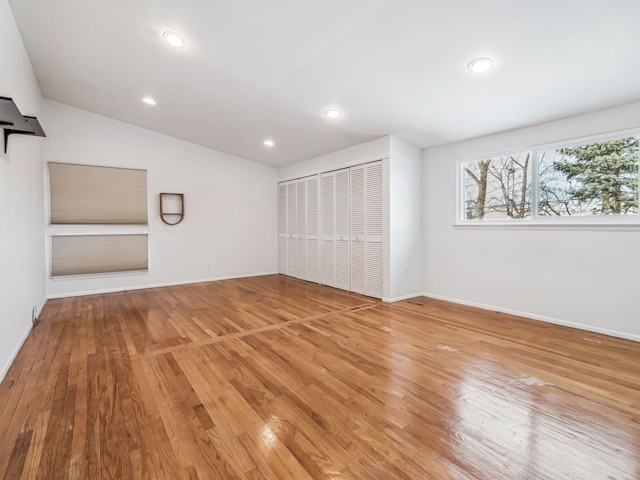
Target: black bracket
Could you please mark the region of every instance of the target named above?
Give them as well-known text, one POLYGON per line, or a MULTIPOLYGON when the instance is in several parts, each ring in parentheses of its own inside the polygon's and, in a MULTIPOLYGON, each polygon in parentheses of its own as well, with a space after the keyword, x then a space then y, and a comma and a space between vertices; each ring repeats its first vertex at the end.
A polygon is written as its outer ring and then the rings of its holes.
POLYGON ((36 117, 28 116, 23 116, 12 99, 8 97, 4 97, 0 96, 0 128, 4 128, 4 151, 7 152, 8 142, 10 134, 22 134, 47 137, 36 117))
POLYGON ((29 130, 22 129, 18 130, 14 128, 4 128, 4 147, 5 153, 7 152, 9 135, 13 134, 21 134, 37 136, 42 137, 47 137, 43 130, 39 122, 36 117, 28 116, 23 116, 29 130))

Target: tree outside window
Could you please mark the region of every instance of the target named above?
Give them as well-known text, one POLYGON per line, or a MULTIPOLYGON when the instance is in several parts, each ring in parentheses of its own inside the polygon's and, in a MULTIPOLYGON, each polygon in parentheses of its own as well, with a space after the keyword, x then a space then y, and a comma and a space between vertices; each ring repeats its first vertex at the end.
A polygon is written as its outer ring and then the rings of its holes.
POLYGON ((539 166, 539 215, 544 216, 605 215, 638 214, 638 154, 639 144, 638 137, 628 137, 621 139, 589 144, 581 146, 541 152, 538 154, 539 166))
POLYGON ((464 220, 505 220, 528 219, 535 215, 542 217, 622 215, 638 214, 639 154, 639 136, 629 136, 623 138, 535 152, 523 152, 471 161, 463 163, 464 185, 464 220), (538 191, 537 212, 532 212, 532 191, 538 191), (537 175, 532 177, 532 158, 536 158, 537 175))

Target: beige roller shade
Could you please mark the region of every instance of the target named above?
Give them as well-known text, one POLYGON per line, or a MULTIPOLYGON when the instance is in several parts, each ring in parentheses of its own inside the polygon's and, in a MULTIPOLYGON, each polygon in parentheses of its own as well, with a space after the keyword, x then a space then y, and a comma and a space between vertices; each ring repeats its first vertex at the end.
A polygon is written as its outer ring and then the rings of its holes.
POLYGON ((51 207, 51 224, 147 224, 147 171, 140 170, 103 167, 57 163, 49 163, 51 207))
POLYGON ((52 276, 76 275, 148 270, 148 235, 143 234, 123 235, 96 235, 56 236, 52 237, 52 276))

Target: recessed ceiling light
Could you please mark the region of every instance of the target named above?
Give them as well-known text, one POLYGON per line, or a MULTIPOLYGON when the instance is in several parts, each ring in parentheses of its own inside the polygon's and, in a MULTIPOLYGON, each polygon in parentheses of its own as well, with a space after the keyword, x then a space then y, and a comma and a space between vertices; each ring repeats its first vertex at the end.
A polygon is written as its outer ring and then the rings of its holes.
POLYGON ((268 139, 263 142, 263 144, 266 146, 271 147, 275 145, 274 141, 270 139, 268 139))
POLYGON ((187 42, 185 38, 178 34, 170 31, 163 32, 164 39, 172 46, 178 48, 186 46, 187 42))
POLYGON ((475 73, 480 73, 485 72, 489 70, 493 67, 494 63, 492 59, 488 58, 478 58, 471 61, 467 66, 469 70, 475 73))
POLYGON ((146 96, 142 98, 142 100, 143 102, 148 105, 155 106, 157 103, 152 97, 146 96))
POLYGON ((342 114, 340 111, 333 109, 326 109, 324 113, 325 116, 330 119, 335 119, 339 118, 342 114))

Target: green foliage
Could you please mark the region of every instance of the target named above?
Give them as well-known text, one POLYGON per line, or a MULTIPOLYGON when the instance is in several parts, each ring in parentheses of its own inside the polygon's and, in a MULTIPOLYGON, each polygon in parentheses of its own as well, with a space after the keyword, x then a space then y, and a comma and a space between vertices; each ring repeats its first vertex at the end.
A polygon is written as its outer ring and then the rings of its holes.
POLYGON ((577 147, 560 149, 561 159, 553 162, 553 167, 564 175, 572 184, 570 193, 574 200, 586 203, 593 202, 593 214, 621 214, 637 211, 638 205, 638 152, 639 142, 638 137, 630 137, 622 139, 592 144, 577 147))

